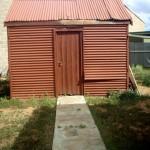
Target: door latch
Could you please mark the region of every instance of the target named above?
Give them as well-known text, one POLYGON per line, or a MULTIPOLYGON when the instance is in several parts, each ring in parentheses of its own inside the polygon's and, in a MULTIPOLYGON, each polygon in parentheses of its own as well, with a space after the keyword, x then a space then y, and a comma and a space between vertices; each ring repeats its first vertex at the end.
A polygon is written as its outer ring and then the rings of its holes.
POLYGON ((60 61, 58 61, 58 65, 59 67, 62 66, 62 62, 60 61))

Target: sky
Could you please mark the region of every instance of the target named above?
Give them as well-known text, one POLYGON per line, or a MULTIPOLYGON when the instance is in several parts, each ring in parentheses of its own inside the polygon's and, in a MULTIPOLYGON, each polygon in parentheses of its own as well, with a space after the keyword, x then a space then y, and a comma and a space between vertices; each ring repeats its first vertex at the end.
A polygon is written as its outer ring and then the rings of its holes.
POLYGON ((150 0, 123 0, 124 4, 125 4, 134 12, 145 22, 145 30, 150 31, 150 0))

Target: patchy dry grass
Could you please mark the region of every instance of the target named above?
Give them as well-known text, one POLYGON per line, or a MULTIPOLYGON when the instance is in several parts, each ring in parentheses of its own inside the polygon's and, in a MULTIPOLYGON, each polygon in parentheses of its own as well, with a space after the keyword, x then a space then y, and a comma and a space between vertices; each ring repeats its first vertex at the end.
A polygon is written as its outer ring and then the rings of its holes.
POLYGON ((129 101, 131 100, 124 101, 108 98, 88 98, 90 97, 86 98, 90 109, 96 124, 101 134, 105 144, 107 148, 107 150, 149 150, 150 146, 150 98, 146 97, 148 98, 146 100, 145 96, 143 100, 137 99, 139 100, 129 101))
POLYGON ((146 95, 150 95, 150 87, 139 85, 138 86, 139 90, 141 94, 146 95))
POLYGON ((33 100, 33 99, 26 102, 22 102, 18 100, 6 100, 0 101, 0 149, 3 150, 8 150, 12 149, 17 150, 23 150, 34 149, 39 150, 44 149, 44 150, 52 148, 52 144, 54 128, 55 121, 56 101, 52 99, 44 97, 41 101, 33 100))

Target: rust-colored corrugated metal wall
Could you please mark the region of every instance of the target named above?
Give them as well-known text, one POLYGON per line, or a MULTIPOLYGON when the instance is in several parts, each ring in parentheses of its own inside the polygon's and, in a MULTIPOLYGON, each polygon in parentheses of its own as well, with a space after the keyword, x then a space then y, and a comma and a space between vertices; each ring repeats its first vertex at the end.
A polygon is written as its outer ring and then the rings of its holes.
POLYGON ((85 94, 93 95, 98 96, 98 95, 105 96, 109 91, 110 90, 116 90, 120 89, 125 90, 127 87, 127 61, 128 63, 127 54, 127 37, 128 33, 127 29, 127 25, 114 25, 116 26, 110 25, 102 25, 104 26, 94 27, 84 27, 84 79, 85 77, 84 90, 85 94))
MULTIPOLYGON (((46 92, 51 96, 55 96, 54 64, 54 48, 53 31, 54 27, 46 26, 30 26, 26 27, 8 27, 9 43, 9 55, 11 82, 11 97, 15 98, 26 98, 33 96, 40 97, 46 92)), ((116 90, 120 89, 125 90, 128 84, 127 70, 128 66, 128 34, 127 25, 95 25, 91 26, 83 26, 83 62, 84 82, 83 80, 84 88, 84 94, 88 94, 94 96, 105 96, 111 90, 116 90)), ((61 26, 54 28, 61 28, 61 26)))
POLYGON ((49 95, 54 96, 54 79, 53 48, 53 39, 52 35, 53 33, 51 28, 46 26, 42 27, 35 26, 33 27, 12 27, 8 28, 9 42, 9 58, 10 64, 11 86, 11 97, 15 98, 27 98, 33 96, 39 97, 43 95, 44 93, 48 93, 49 95))

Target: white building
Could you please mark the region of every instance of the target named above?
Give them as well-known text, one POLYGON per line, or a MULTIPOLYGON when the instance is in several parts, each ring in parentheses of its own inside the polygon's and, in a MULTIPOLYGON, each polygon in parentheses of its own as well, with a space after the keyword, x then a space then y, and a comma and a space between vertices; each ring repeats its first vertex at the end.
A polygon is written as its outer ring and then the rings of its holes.
POLYGON ((127 10, 131 16, 132 18, 132 25, 129 25, 129 32, 138 32, 146 30, 145 29, 145 24, 143 20, 139 17, 131 10, 127 7, 126 6, 127 10))
POLYGON ((12 0, 0 0, 0 72, 6 68, 8 67, 8 56, 7 41, 7 29, 8 28, 4 27, 4 21, 9 8, 11 3, 12 3, 12 0))

